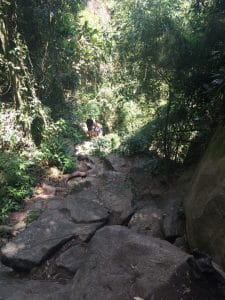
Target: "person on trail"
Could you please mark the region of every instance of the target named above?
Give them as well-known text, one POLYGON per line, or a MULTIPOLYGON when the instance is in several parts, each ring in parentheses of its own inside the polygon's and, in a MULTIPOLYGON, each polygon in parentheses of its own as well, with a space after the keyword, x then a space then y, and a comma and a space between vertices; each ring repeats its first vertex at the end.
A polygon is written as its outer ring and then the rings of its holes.
POLYGON ((102 136, 103 132, 102 128, 102 124, 98 121, 96 120, 94 123, 93 128, 94 132, 94 136, 98 136, 96 137, 101 136, 102 136))
POLYGON ((93 129, 94 123, 93 119, 89 118, 86 120, 87 130, 88 128, 87 136, 91 138, 93 135, 93 129))

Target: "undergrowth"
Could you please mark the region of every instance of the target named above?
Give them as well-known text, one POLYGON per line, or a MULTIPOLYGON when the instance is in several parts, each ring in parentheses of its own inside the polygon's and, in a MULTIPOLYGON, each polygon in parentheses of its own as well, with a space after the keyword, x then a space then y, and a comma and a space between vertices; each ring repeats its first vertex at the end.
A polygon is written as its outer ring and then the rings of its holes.
POLYGON ((0 223, 4 222, 8 216, 10 212, 20 209, 22 207, 24 199, 32 195, 33 188, 37 182, 38 175, 35 179, 35 176, 31 176, 33 164, 32 162, 26 159, 19 157, 15 156, 15 154, 6 152, 4 153, 0 153, 0 223))
POLYGON ((103 157, 109 154, 118 150, 121 143, 120 137, 116 134, 114 133, 110 133, 112 134, 108 134, 102 137, 99 137, 95 139, 93 139, 93 149, 92 154, 101 157, 103 157))
MULTIPOLYGON (((47 168, 54 166, 56 167, 65 173, 68 173, 76 169, 76 158, 74 155, 74 145, 81 142, 84 137, 78 128, 74 126, 74 127, 63 119, 62 119, 55 123, 51 123, 43 132, 41 144, 38 148, 33 144, 28 147, 24 144, 16 152, 14 148, 5 150, 0 153, 0 223, 4 223, 11 212, 19 210, 24 205, 24 201, 32 196, 33 190, 36 185, 43 177, 47 168)), ((29 222, 35 216, 31 215, 27 221, 29 222)))

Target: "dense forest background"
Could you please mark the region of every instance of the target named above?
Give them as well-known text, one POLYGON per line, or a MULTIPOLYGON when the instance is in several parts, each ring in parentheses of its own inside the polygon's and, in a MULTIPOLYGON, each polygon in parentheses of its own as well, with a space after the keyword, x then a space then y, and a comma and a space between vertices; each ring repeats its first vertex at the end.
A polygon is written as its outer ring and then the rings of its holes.
POLYGON ((0 0, 0 184, 0 221, 4 222, 10 211, 19 209, 25 199, 31 195, 34 187, 50 166, 56 166, 63 172, 69 172, 76 168, 76 159, 71 152, 71 145, 79 144, 86 138, 81 125, 89 117, 100 120, 104 128, 104 137, 94 140, 95 154, 103 155, 116 150, 127 156, 145 152, 155 157, 163 173, 168 174, 172 168, 185 167, 198 161, 216 128, 224 122, 225 112, 225 1, 221 0, 141 0, 79 1, 65 0, 0 0))

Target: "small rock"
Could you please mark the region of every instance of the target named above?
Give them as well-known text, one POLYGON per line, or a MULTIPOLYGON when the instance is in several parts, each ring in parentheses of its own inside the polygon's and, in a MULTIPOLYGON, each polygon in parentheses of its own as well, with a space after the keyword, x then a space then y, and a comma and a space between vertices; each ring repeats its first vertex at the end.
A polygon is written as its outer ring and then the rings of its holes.
POLYGON ((88 223, 99 222, 101 221, 105 222, 109 216, 108 210, 104 208, 97 203, 93 201, 89 198, 89 193, 87 193, 85 198, 85 192, 81 194, 74 194, 69 196, 62 202, 60 207, 59 210, 70 217, 73 222, 80 223, 88 223))
POLYGON ((80 161, 78 166, 78 170, 81 172, 87 172, 92 169, 93 166, 90 162, 80 161))
POLYGON ((128 227, 135 231, 139 233, 143 233, 149 235, 160 238, 164 237, 163 236, 161 228, 162 224, 162 214, 161 210, 160 210, 155 207, 151 206, 149 206, 137 211, 133 216, 128 225, 128 227))
POLYGON ((56 265, 65 269, 74 274, 84 261, 87 250, 87 248, 83 246, 79 245, 76 245, 70 248, 59 256, 56 261, 56 265))
POLYGON ((56 188, 50 185, 43 183, 42 185, 42 189, 43 193, 47 194, 48 195, 53 195, 53 197, 56 193, 56 188))
POLYGON ((49 167, 48 173, 47 173, 50 178, 57 178, 61 176, 62 174, 62 173, 59 169, 55 167, 51 167, 50 169, 49 167))

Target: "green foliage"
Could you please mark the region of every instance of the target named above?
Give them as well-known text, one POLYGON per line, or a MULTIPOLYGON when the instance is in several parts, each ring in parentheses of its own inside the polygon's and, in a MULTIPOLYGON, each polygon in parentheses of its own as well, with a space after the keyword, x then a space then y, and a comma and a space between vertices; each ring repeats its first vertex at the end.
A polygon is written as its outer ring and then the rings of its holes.
POLYGON ((78 124, 82 119, 81 109, 76 106, 75 89, 79 86, 92 91, 96 88, 99 79, 99 67, 103 52, 103 45, 100 33, 86 22, 82 22, 78 13, 84 6, 83 1, 72 1, 68 0, 40 2, 32 0, 17 0, 7 1, 1 1, 0 17, 0 96, 2 101, 0 115, 0 150, 14 152, 18 157, 17 161, 12 153, 8 158, 9 162, 5 160, 0 163, 2 169, 4 185, 1 190, 0 218, 5 219, 9 211, 19 208, 22 204, 22 200, 30 194, 32 184, 30 176, 36 176, 29 173, 29 166, 12 185, 9 181, 23 165, 24 160, 22 152, 26 152, 27 165, 37 164, 42 167, 56 165, 65 172, 69 172, 75 168, 75 159, 73 155, 73 145, 83 140, 83 136, 78 124), (51 109, 46 109, 43 105, 47 105, 51 109))
MULTIPOLYGON (((79 46, 79 55, 77 55, 75 60, 76 64, 75 68, 79 79, 79 90, 80 90, 86 93, 96 93, 100 84, 101 84, 103 79, 104 67, 106 66, 107 56, 107 48, 111 42, 106 39, 106 29, 103 25, 105 21, 104 16, 99 12, 97 14, 95 6, 91 7, 92 3, 90 1, 83 10, 79 13, 80 25, 79 31, 80 35, 77 41, 79 46)), ((101 8, 102 2, 101 1, 97 4, 99 11, 104 12, 104 4, 101 8)))
MULTIPOLYGON (((116 120, 114 126, 114 130, 117 130, 122 136, 126 135, 130 135, 134 133, 137 129, 143 126, 146 120, 146 113, 138 103, 134 101, 130 101, 128 102, 124 102, 119 104, 116 112, 116 120)), ((149 119, 151 115, 149 116, 148 114, 148 119, 149 119)), ((147 111, 147 107, 145 107, 146 109, 147 111)))
POLYGON ((23 130, 22 131, 22 126, 18 124, 17 123, 18 112, 15 110, 9 108, 5 108, 2 104, 0 112, 0 141, 1 149, 7 149, 11 151, 13 151, 17 150, 17 149, 20 144, 24 144, 28 141, 25 142, 23 130))
POLYGON ((149 138, 148 140, 141 131, 138 131, 137 133, 130 137, 124 140, 123 144, 121 146, 121 151, 126 155, 131 156, 136 154, 149 152, 150 144, 149 138))
MULTIPOLYGON (((100 114, 100 103, 98 103, 95 99, 91 100, 89 100, 87 99, 87 102, 84 102, 84 106, 83 104, 81 109, 82 111, 83 120, 85 120, 90 117, 93 119, 98 119, 100 114)), ((90 96, 86 98, 88 98, 92 96, 90 95, 90 96)), ((83 100, 84 101, 84 97, 83 100)))
MULTIPOLYGON (((47 117, 40 101, 37 96, 35 85, 35 80, 27 46, 22 36, 17 30, 18 21, 17 14, 17 4, 15 0, 9 4, 4 2, 1 8, 2 16, 0 23, 0 74, 1 72, 0 88, 1 102, 3 102, 8 109, 11 108, 14 119, 16 116, 16 121, 11 119, 14 123, 10 126, 15 127, 18 125, 22 126, 22 132, 26 139, 30 139, 30 128, 32 120, 37 116, 41 117, 45 123, 47 117)), ((15 134, 13 143, 17 143, 15 134)), ((1 110, 6 108, 1 103, 1 110)), ((2 126, 8 126, 4 121, 2 126)), ((9 110, 7 113, 10 114, 9 110)))
POLYGON ((40 147, 42 155, 41 154, 42 163, 45 163, 50 166, 54 166, 58 167, 65 172, 69 172, 75 169, 76 165, 75 157, 74 159, 73 154, 75 154, 70 152, 69 148, 75 144, 79 143, 83 139, 76 127, 74 128, 64 120, 62 119, 54 123, 50 124, 46 129, 43 135, 43 139, 40 147))
POLYGON ((206 1, 158 0, 147 1, 123 0, 100 1, 98 7, 92 6, 90 2, 65 0, 61 1, 3 0, 0 10, 0 93, 1 98, 0 119, 0 150, 16 153, 20 158, 16 159, 14 155, 5 153, 1 155, 0 167, 2 180, 0 214, 3 220, 10 210, 17 209, 31 189, 29 164, 38 164, 42 166, 56 166, 65 172, 73 170, 75 166, 72 146, 82 141, 84 137, 79 127, 89 116, 98 120, 103 124, 104 132, 110 134, 94 140, 94 153, 101 156, 119 149, 130 155, 137 153, 151 152, 168 164, 184 162, 205 146, 216 127, 224 121, 225 103, 224 99, 225 87, 225 37, 225 7, 223 1, 215 0, 206 1), (22 167, 25 162, 22 153, 23 149, 26 154, 26 167, 22 167), (19 180, 16 172, 24 168, 19 180), (105 4, 112 14, 104 13, 105 4), (12 183, 12 178, 18 178, 12 183))
MULTIPOLYGON (((129 155, 140 153, 148 153, 152 152, 158 155, 157 156, 166 160, 170 163, 172 161, 179 164, 183 162, 188 154, 191 142, 199 136, 199 129, 208 136, 209 134, 208 128, 203 119, 198 117, 198 111, 189 109, 186 103, 181 99, 177 103, 177 98, 172 98, 168 103, 160 107, 156 110, 154 119, 147 123, 125 139, 121 147, 122 151, 129 155)), ((204 140, 201 141, 203 144, 204 140)))
POLYGON ((30 176, 30 172, 31 164, 28 160, 17 157, 13 154, 7 153, 0 153, 0 181, 1 185, 0 190, 0 222, 4 222, 8 215, 11 211, 18 210, 22 205, 25 198, 31 195, 33 187, 35 183, 35 178, 30 176))
POLYGON ((32 223, 33 221, 37 220, 43 211, 42 209, 34 209, 30 210, 26 218, 25 219, 26 224, 32 223))
POLYGON ((120 137, 116 134, 107 134, 107 135, 93 139, 93 154, 98 156, 103 157, 109 154, 110 153, 114 152, 119 148, 120 144, 120 137))
POLYGON ((53 118, 58 111, 58 106, 63 106, 69 92, 70 95, 76 88, 78 81, 78 76, 73 63, 79 51, 78 38, 80 34, 79 24, 77 20, 77 14, 81 6, 81 1, 77 1, 73 2, 68 0, 62 1, 53 1, 42 3, 35 1, 22 0, 17 2, 18 28, 26 42, 29 50, 31 61, 35 74, 35 78, 37 82, 38 95, 43 103, 50 107, 53 118))
POLYGON ((154 151, 161 157, 168 161, 184 162, 189 155, 196 155, 190 151, 200 151, 210 138, 211 133, 224 118, 223 114, 225 105, 224 94, 225 81, 224 76, 224 34, 224 6, 218 1, 170 1, 166 0, 162 1, 115 1, 111 5, 113 12, 112 29, 112 38, 114 42, 115 60, 113 81, 118 87, 117 94, 122 100, 117 108, 117 121, 115 127, 124 129, 123 135, 129 134, 122 146, 124 151, 131 154, 141 152, 154 151), (126 127, 127 123, 132 124, 136 122, 135 116, 132 120, 132 102, 137 106, 135 112, 139 110, 148 111, 149 118, 132 129, 126 127), (200 145, 199 149, 192 147, 198 139, 200 145))

